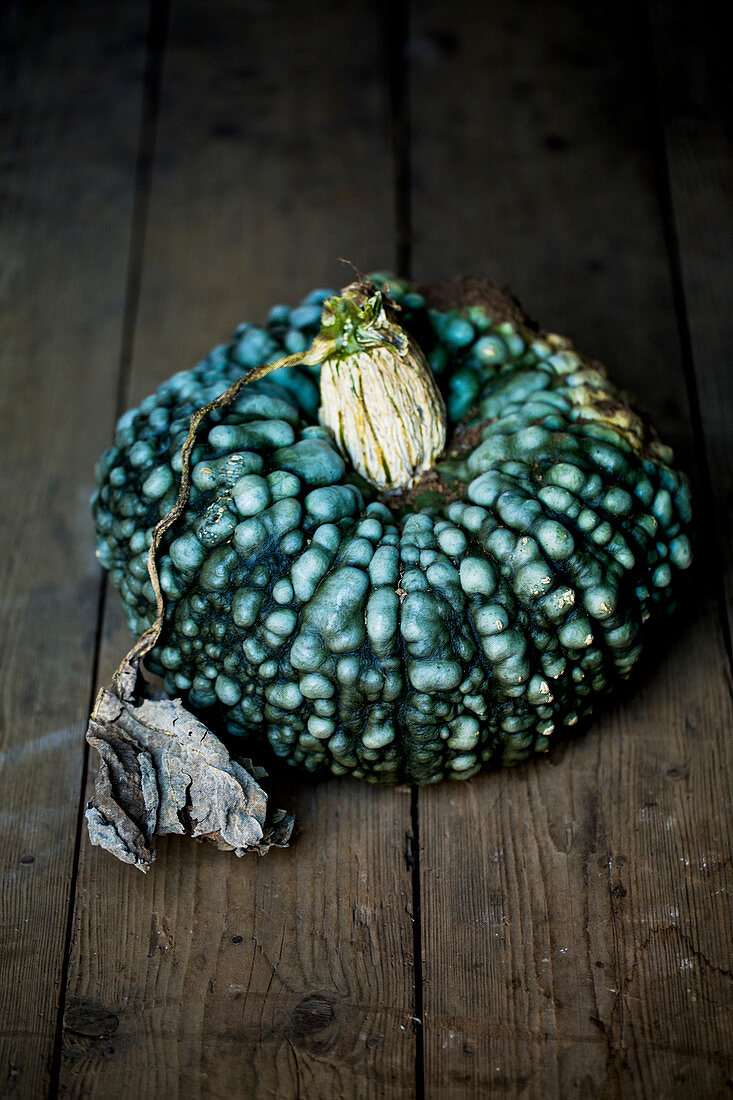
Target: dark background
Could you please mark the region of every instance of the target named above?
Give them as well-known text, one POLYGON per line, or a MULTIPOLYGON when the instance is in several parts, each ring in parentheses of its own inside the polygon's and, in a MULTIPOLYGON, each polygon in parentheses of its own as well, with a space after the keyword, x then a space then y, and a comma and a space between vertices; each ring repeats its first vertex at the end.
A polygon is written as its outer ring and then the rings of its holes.
POLYGON ((731 85, 728 43, 706 4, 435 0, 386 4, 290 0, 136 0, 8 5, 2 11, 2 158, 0 170, 3 549, 0 555, 0 728, 2 892, 0 1094, 102 1097, 713 1096, 731 1088, 731 470, 731 85), (352 783, 294 784, 291 794, 302 832, 292 850, 241 860, 176 840, 163 841, 148 879, 88 845, 82 819, 89 778, 82 732, 97 686, 109 676, 129 641, 94 559, 88 506, 94 461, 111 439, 115 418, 173 372, 190 366, 243 319, 262 320, 271 304, 346 281, 342 255, 364 270, 392 268, 421 280, 470 273, 506 281, 543 326, 570 335, 641 399, 695 481, 699 556, 684 610, 626 698, 596 721, 588 734, 521 768, 432 789, 382 791, 352 783))

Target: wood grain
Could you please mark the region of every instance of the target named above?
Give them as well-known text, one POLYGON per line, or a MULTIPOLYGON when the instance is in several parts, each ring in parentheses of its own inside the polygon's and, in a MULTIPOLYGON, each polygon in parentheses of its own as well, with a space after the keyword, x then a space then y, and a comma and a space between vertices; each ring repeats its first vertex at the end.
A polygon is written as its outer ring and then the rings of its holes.
POLYGON ((3 445, 0 658, 2 813, 0 817, 2 904, 0 963, 0 1014, 2 1018, 0 1093, 40 1097, 48 1087, 64 953, 84 755, 84 729, 93 672, 97 607, 101 578, 91 550, 87 500, 92 488, 92 465, 112 426, 124 304, 147 15, 146 3, 134 1, 105 13, 90 2, 55 12, 33 4, 5 5, 0 19, 5 55, 2 96, 5 137, 1 176, 0 228, 3 268, 0 359, 3 445))
POLYGON ((654 1, 650 7, 669 191, 673 260, 678 273, 687 323, 683 334, 699 408, 701 439, 712 491, 705 499, 705 530, 717 550, 709 555, 712 570, 722 567, 729 636, 733 622, 733 451, 731 427, 733 420, 733 388, 731 384, 730 349, 733 344, 733 320, 730 309, 730 289, 733 284, 733 160, 727 95, 728 67, 721 37, 715 34, 718 13, 712 8, 694 11, 682 3, 662 3, 654 1))
MULTIPOLYGON (((697 576, 694 604, 676 627, 676 641, 647 662, 631 696, 596 722, 586 738, 568 743, 526 768, 420 792, 420 816, 426 1096, 664 1096, 717 1095, 730 1074, 731 1039, 729 884, 731 689, 712 587, 697 576)), ((606 362, 617 380, 637 392, 686 465, 692 459, 692 442, 665 236, 652 156, 655 120, 647 38, 628 33, 636 18, 631 4, 612 11, 570 2, 490 6, 434 2, 414 6, 410 41, 415 274, 422 278, 467 271, 509 281, 532 313, 606 362)))
MULTIPOLYGON (((411 1096, 414 1088, 414 979, 412 971, 411 880, 404 855, 410 824, 410 793, 331 781, 316 788, 300 782, 290 798, 302 830, 292 849, 241 860, 185 842, 166 841, 147 879, 83 844, 74 919, 61 1083, 62 1095, 91 1097, 216 1096, 411 1096)), ((389 263, 394 254, 392 174, 378 21, 357 3, 261 4, 181 2, 174 7, 166 59, 130 395, 136 401, 176 369, 191 365, 242 318, 261 319, 274 300, 295 300, 315 285, 342 282, 341 254, 366 267, 389 263), (326 67, 321 47, 326 19, 330 48, 326 67)), ((108 616, 101 666, 108 674, 128 643, 108 616)))

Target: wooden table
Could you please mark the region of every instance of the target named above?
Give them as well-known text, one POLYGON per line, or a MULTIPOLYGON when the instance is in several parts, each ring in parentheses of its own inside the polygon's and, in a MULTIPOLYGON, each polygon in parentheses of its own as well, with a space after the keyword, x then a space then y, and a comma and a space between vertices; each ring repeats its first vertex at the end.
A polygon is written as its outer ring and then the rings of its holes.
POLYGON ((138 0, 53 6, 19 0, 2 12, 7 51, 2 177, 3 371, 2 736, 2 1092, 10 1096, 135 1097, 700 1097, 729 1095, 731 1084, 731 554, 733 388, 730 384, 733 161, 724 111, 728 59, 703 5, 443 0, 367 4, 348 0, 138 0), (148 878, 89 845, 82 819, 90 782, 83 735, 91 699, 128 645, 117 605, 95 562, 88 506, 94 461, 111 439, 115 418, 175 370, 190 366, 241 319, 262 319, 270 303, 345 281, 339 255, 366 269, 392 267, 424 279, 469 272, 509 282, 531 313, 607 363, 616 379, 636 391, 695 480, 700 547, 688 605, 644 668, 633 693, 599 717, 588 734, 517 770, 420 791, 335 782, 294 787, 300 832, 293 849, 239 860, 182 840, 165 842, 148 878))

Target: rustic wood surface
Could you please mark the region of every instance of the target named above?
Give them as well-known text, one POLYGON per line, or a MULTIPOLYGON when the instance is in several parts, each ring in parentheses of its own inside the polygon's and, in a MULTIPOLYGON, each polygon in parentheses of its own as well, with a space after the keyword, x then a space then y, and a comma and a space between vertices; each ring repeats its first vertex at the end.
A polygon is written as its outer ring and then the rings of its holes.
POLYGON ((154 0, 61 8, 20 0, 3 9, 2 327, 3 473, 2 631, 0 635, 2 892, 0 1094, 9 1096, 140 1097, 700 1097, 728 1095, 733 1086, 731 698, 731 385, 729 373, 733 168, 726 52, 706 7, 660 0, 605 8, 572 0, 366 4, 353 0, 154 0), (421 791, 293 781, 281 793, 300 821, 294 847, 241 861, 175 838, 164 842, 148 878, 88 845, 81 812, 90 786, 82 734, 94 687, 109 675, 128 643, 117 603, 94 564, 88 508, 93 462, 110 440, 114 418, 175 370, 191 365, 243 318, 261 319, 271 303, 344 281, 339 255, 369 267, 396 267, 423 280, 467 271, 506 280, 533 314, 606 362, 617 380, 638 394, 694 478, 699 530, 698 566, 678 618, 629 691, 578 739, 519 769, 421 791))
POLYGON ((133 1, 105 14, 96 3, 78 3, 72 12, 43 12, 38 5, 7 5, 2 11, 3 58, 2 261, 2 519, 0 662, 2 808, 0 812, 0 858, 3 874, 0 966, 2 1017, 0 1091, 40 1097, 53 1070, 68 950, 69 905, 73 897, 80 797, 84 782, 84 727, 94 679, 100 576, 92 553, 88 500, 94 484, 92 465, 112 432, 124 317, 148 13, 146 3, 133 1))

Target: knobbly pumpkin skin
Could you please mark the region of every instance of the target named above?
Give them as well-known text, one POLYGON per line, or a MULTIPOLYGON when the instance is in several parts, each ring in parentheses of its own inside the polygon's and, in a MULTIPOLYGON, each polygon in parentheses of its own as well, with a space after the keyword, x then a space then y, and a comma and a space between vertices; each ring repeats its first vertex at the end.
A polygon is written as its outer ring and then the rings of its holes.
MULTIPOLYGON (((424 350, 447 403, 449 445, 437 472, 407 494, 381 494, 350 471, 329 430, 318 425, 318 368, 284 368, 244 389, 230 408, 210 413, 192 454, 192 491, 186 512, 165 538, 158 564, 167 611, 163 633, 147 664, 210 725, 243 739, 250 755, 266 737, 277 756, 311 772, 332 771, 383 783, 429 783, 523 760, 575 723, 629 674, 641 652, 646 624, 672 610, 677 573, 690 564, 688 480, 672 466, 672 453, 611 385, 602 368, 578 355, 568 340, 540 332, 496 285, 469 280, 423 290, 380 274, 371 277, 401 307, 400 322, 424 350)), ((98 556, 118 589, 131 630, 139 635, 156 617, 146 557, 152 527, 173 505, 189 418, 250 367, 307 349, 319 329, 322 303, 331 292, 318 290, 293 309, 276 305, 265 328, 245 324, 194 369, 176 375, 118 422, 115 443, 100 459, 94 503, 98 556)))

